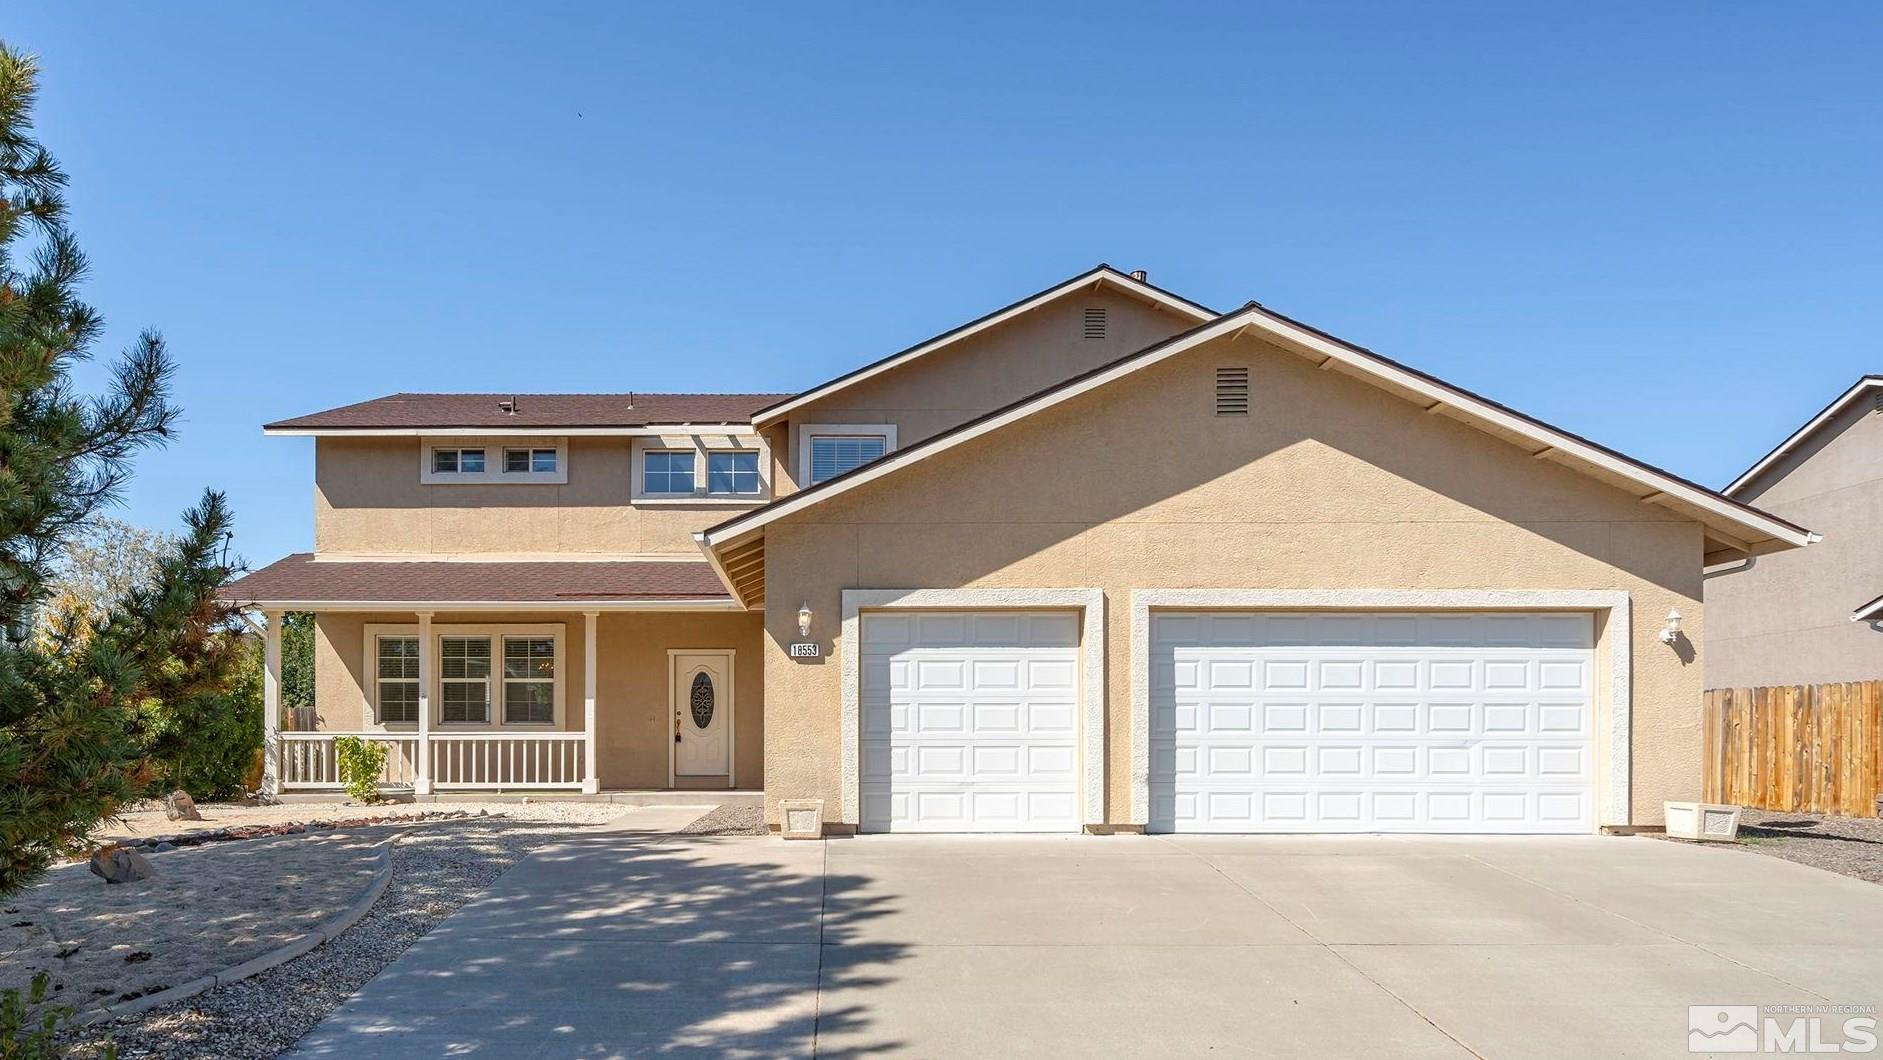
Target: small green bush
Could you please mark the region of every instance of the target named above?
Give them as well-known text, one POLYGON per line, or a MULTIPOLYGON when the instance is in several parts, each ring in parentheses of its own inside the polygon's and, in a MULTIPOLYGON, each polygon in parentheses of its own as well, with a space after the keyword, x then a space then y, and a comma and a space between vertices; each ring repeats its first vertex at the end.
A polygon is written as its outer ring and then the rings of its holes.
MULTIPOLYGON (((44 1004, 52 980, 48 972, 41 971, 34 975, 28 990, 23 996, 19 989, 0 990, 0 1060, 57 1060, 70 1054, 58 1045, 57 1038, 61 1029, 72 1025, 75 1013, 71 1006, 44 1004)), ((116 1047, 106 1044, 99 1055, 103 1060, 116 1060, 116 1047)))
POLYGON ((387 762, 388 748, 384 743, 369 742, 353 736, 342 736, 335 740, 339 775, 349 795, 362 802, 375 803, 382 798, 377 784, 387 762))

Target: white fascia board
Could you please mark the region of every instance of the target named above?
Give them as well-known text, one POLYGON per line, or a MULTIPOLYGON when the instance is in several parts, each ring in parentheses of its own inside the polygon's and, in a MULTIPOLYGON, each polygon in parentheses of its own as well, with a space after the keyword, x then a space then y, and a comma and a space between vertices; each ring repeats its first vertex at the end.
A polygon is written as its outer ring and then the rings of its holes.
POLYGON ((551 601, 430 601, 250 600, 240 601, 236 606, 271 611, 346 612, 472 612, 583 611, 666 611, 687 612, 710 611, 742 611, 747 609, 737 601, 721 598, 645 600, 586 599, 571 598, 551 601))
POLYGON ((740 436, 757 435, 757 431, 750 423, 689 424, 663 424, 638 427, 553 427, 530 428, 498 427, 421 428, 263 428, 264 436, 283 437, 479 437, 600 436, 643 437, 682 434, 702 434, 740 436))
POLYGON ((1275 339, 1324 358, 1337 360, 1355 375, 1375 379, 1428 399, 1434 408, 1440 405, 1556 450, 1556 459, 1574 458, 1701 509, 1733 525, 1794 546, 1805 546, 1818 536, 1760 513, 1752 512, 1694 486, 1607 453, 1589 443, 1504 410, 1488 402, 1331 339, 1250 305, 1091 375, 965 427, 889 455, 842 478, 828 488, 812 488, 706 533, 702 542, 715 548, 783 517, 891 473, 1198 346, 1246 328, 1256 328, 1275 339))
POLYGON ((1836 399, 1820 413, 1720 491, 1727 496, 1732 496, 1760 474, 1783 458, 1828 421, 1838 415, 1856 398, 1867 390, 1883 387, 1883 378, 1866 376, 1836 399))
POLYGON ((749 604, 738 591, 714 548, 710 547, 703 532, 695 531, 692 536, 714 572, 740 609, 749 609, 749 604))
POLYGON ((793 411, 807 404, 901 366, 928 354, 1004 323, 1068 294, 1106 283, 1198 322, 1207 321, 1217 315, 1205 308, 1176 297, 1108 267, 1100 266, 1004 310, 918 345, 888 359, 795 396, 756 415, 752 423, 760 429, 785 418, 793 411))
POLYGON ((1859 607, 1850 617, 1850 621, 1866 621, 1883 615, 1883 595, 1859 607))

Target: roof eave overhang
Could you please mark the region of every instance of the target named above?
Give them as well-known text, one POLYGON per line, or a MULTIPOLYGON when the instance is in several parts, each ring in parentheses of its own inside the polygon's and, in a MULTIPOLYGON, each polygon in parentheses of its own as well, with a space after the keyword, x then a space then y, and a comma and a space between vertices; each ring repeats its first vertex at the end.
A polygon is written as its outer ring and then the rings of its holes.
POLYGON ((1842 413, 1849 404, 1867 390, 1883 388, 1883 376, 1866 375, 1773 449, 1724 488, 1721 493, 1730 497, 1736 495, 1754 480, 1817 432, 1824 424, 1842 413))
POLYGON ((1342 371, 1422 405, 1429 413, 1447 415, 1511 442, 1528 444, 1532 457, 1560 462, 1634 493, 1641 502, 1662 505, 1701 523, 1716 542, 1754 555, 1805 545, 1819 538, 1812 532, 1538 421, 1253 304, 984 416, 842 476, 721 523, 695 535, 708 557, 749 537, 769 523, 905 467, 1202 344, 1255 329, 1276 345, 1316 361, 1321 368, 1342 371))
POLYGON ((738 611, 746 608, 735 600, 721 597, 620 599, 616 598, 573 598, 542 601, 410 600, 308 600, 223 597, 224 601, 241 607, 269 611, 344 612, 403 612, 426 611, 467 612, 586 611, 738 611))
POLYGON ((1866 621, 1883 616, 1883 595, 1857 607, 1850 617, 1850 621, 1866 621))
POLYGON ((1215 311, 1102 264, 1064 282, 862 368, 753 413, 752 424, 760 430, 789 416, 793 411, 1016 318, 1047 303, 1078 292, 1109 286, 1200 323, 1218 316, 1215 311))

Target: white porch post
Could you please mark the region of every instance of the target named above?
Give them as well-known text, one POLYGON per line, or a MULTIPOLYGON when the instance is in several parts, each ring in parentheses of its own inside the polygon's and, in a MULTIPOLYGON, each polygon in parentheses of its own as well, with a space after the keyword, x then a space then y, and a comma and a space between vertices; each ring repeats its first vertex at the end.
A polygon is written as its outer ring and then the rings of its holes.
POLYGON ((262 789, 263 795, 274 796, 280 793, 281 761, 280 720, 281 662, 281 627, 285 613, 278 611, 264 611, 265 670, 264 677, 264 756, 262 789))
POLYGON ((597 741, 597 628, 599 612, 587 611, 584 615, 584 738, 583 742, 584 768, 582 791, 587 794, 599 793, 597 741))
POLYGON ((430 739, 432 713, 431 690, 435 666, 434 659, 435 648, 432 635, 432 612, 422 611, 417 613, 419 646, 418 677, 417 760, 415 764, 414 792, 420 796, 432 793, 430 739))

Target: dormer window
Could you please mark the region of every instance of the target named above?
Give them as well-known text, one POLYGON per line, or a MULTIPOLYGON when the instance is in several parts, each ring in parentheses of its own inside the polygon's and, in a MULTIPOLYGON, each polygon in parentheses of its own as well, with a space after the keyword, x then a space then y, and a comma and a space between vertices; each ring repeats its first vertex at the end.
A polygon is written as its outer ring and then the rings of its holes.
POLYGON ((432 452, 432 470, 434 474, 482 474, 485 470, 485 450, 481 448, 435 448, 432 452))

